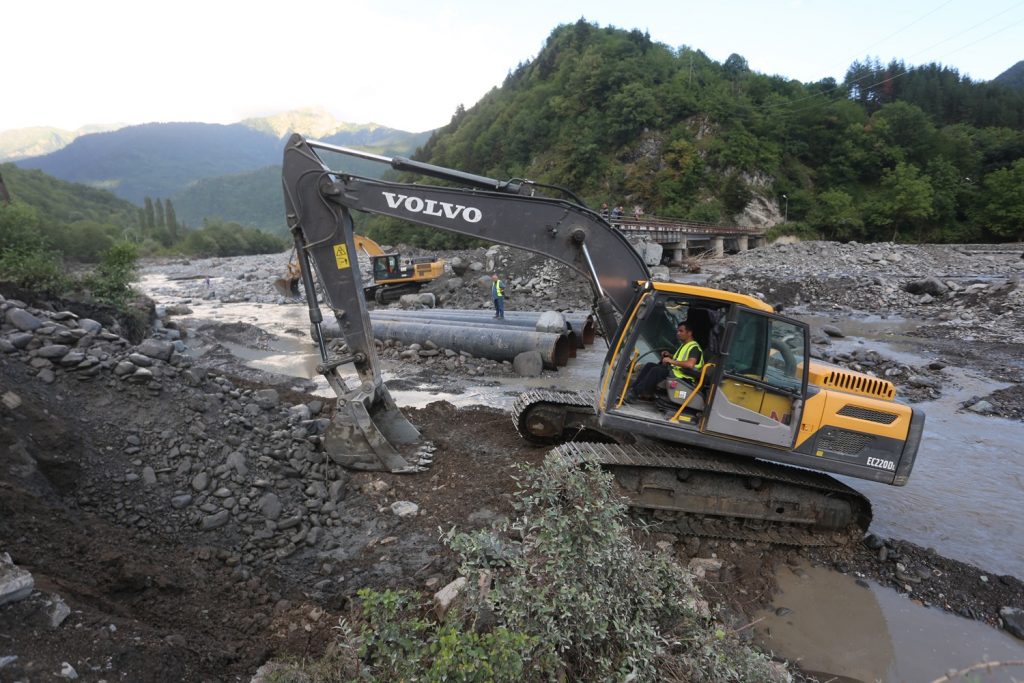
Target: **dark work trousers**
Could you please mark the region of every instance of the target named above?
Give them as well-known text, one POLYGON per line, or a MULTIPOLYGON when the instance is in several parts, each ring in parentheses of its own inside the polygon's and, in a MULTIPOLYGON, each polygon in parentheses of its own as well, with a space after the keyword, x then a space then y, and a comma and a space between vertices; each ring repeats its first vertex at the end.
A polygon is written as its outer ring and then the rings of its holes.
POLYGON ((504 318, 504 296, 500 297, 496 297, 493 299, 495 311, 496 311, 495 316, 497 318, 504 318))
POLYGON ((632 386, 632 393, 638 396, 646 397, 653 396, 656 389, 656 385, 661 381, 667 378, 669 371, 669 366, 662 363, 646 363, 641 369, 640 373, 632 386))

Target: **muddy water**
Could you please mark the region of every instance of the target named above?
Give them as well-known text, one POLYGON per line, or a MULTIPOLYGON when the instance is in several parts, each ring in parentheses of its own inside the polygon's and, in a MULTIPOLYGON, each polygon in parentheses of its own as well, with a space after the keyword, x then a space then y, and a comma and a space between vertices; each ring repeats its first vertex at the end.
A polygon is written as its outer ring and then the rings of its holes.
MULTIPOLYGON (((853 578, 817 567, 783 567, 777 575, 779 588, 771 608, 758 616, 754 628, 758 641, 775 653, 798 662, 803 669, 833 676, 820 675, 819 680, 875 682, 932 681, 941 677, 950 669, 962 669, 982 661, 1024 661, 1024 643, 1001 631, 939 610, 921 607, 890 589, 869 582, 867 587, 857 584, 853 578)), ((1008 667, 988 673, 978 673, 968 680, 987 683, 1018 681, 1024 679, 1024 667, 1008 667)))
MULTIPOLYGON (((871 530, 883 536, 898 538, 936 549, 942 555, 967 562, 991 572, 1024 577, 1024 525, 1020 524, 1020 501, 1024 499, 1024 423, 959 411, 960 404, 974 396, 985 395, 1006 385, 990 381, 971 369, 949 366, 944 371, 948 378, 939 400, 917 404, 927 413, 925 432, 909 483, 904 487, 894 487, 856 479, 842 479, 871 500, 874 514, 871 530)), ((841 351, 870 347, 885 356, 912 366, 922 366, 934 359, 913 351, 921 342, 903 335, 918 323, 900 319, 860 318, 852 321, 807 320, 813 323, 830 322, 856 337, 834 340, 832 346, 841 351)))

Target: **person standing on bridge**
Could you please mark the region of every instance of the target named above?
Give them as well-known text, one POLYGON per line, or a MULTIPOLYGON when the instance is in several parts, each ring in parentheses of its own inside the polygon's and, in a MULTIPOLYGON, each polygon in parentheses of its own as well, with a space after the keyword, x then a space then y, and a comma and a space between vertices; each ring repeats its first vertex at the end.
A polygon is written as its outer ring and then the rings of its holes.
POLYGON ((495 312, 494 318, 499 319, 504 319, 504 284, 495 273, 491 275, 492 285, 491 291, 495 312))
POLYGON ((634 206, 633 213, 635 219, 640 219, 644 214, 644 208, 638 204, 634 206))

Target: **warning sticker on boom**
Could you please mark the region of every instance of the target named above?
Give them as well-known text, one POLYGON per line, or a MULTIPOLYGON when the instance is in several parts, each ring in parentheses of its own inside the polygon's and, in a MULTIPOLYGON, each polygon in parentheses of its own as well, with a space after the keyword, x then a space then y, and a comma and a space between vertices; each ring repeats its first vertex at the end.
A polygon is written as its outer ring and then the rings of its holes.
POLYGON ((334 251, 337 267, 340 270, 350 268, 350 261, 347 249, 347 245, 343 244, 336 244, 334 247, 334 251))

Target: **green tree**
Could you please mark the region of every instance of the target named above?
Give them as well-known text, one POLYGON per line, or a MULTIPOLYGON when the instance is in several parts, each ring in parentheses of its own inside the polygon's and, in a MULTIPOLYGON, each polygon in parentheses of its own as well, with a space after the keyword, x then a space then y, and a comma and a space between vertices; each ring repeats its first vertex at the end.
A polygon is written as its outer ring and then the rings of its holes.
POLYGON ((827 238, 840 240, 859 239, 863 237, 863 220, 859 211, 855 206, 853 198, 843 190, 829 190, 818 195, 814 204, 810 209, 806 218, 806 223, 827 238))
POLYGON ((988 232, 1001 240, 1010 241, 1024 241, 1024 159, 1019 159, 1008 169, 1000 169, 988 175, 983 183, 987 198, 977 211, 977 218, 988 232))
POLYGON ((167 225, 164 204, 160 198, 157 198, 154 203, 155 215, 155 227, 159 230, 166 229, 167 225))
POLYGON ((882 229, 891 229, 893 242, 897 239, 900 231, 911 232, 920 240, 926 227, 926 221, 934 215, 934 192, 928 177, 923 175, 916 166, 906 163, 898 163, 896 168, 884 174, 881 183, 881 190, 873 220, 876 226, 882 229))
POLYGON ((151 234, 154 230, 156 224, 155 219, 155 211, 153 202, 151 198, 147 196, 144 199, 144 209, 145 217, 144 226, 146 234, 151 234))
POLYGON ((164 200, 166 217, 166 224, 172 240, 176 241, 179 239, 181 231, 178 224, 174 208, 170 198, 164 200))

